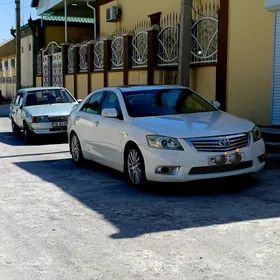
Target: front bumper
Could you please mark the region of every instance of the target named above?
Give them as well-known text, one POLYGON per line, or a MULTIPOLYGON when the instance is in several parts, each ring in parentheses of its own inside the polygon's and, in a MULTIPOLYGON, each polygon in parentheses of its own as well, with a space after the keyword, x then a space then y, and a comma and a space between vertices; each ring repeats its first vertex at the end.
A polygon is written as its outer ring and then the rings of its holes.
POLYGON ((246 147, 242 148, 238 151, 243 154, 244 152, 245 162, 235 166, 229 165, 221 168, 211 167, 209 169, 208 158, 211 156, 216 156, 220 153, 204 152, 197 152, 190 147, 186 142, 180 141, 185 150, 183 151, 170 151, 150 148, 149 146, 141 146, 140 148, 144 158, 145 164, 146 177, 149 181, 166 182, 185 182, 195 180, 199 180, 231 176, 254 173, 260 171, 264 168, 265 164, 261 157, 265 154, 265 145, 262 139, 246 147), (173 175, 156 174, 156 169, 160 166, 176 166, 181 167, 173 175))

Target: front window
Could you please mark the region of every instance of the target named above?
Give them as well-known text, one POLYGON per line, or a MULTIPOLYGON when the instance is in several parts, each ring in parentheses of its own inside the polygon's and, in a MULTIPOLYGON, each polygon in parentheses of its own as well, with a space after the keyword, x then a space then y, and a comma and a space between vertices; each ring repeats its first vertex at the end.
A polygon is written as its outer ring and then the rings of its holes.
POLYGON ((192 91, 188 89, 154 89, 152 90, 147 90, 127 92, 123 92, 123 94, 128 113, 130 117, 138 117, 159 116, 163 115, 184 114, 204 112, 217 111, 217 109, 198 95, 192 91))
POLYGON ((44 105, 49 104, 68 103, 72 103, 76 102, 74 98, 64 89, 47 89, 45 90, 36 90, 28 92, 26 98, 25 106, 29 106, 44 105))

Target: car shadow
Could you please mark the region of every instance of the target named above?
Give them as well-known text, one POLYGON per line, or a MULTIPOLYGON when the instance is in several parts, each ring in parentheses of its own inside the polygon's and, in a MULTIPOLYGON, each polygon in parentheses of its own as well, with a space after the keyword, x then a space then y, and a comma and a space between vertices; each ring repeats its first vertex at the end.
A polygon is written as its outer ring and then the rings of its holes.
POLYGON ((166 232, 201 227, 279 217, 280 190, 272 186, 268 187, 265 180, 248 177, 238 177, 216 180, 207 180, 181 184, 148 184, 143 191, 128 186, 121 173, 117 172, 96 164, 88 163, 81 167, 76 166, 71 159, 60 159, 56 160, 15 162, 14 164, 26 171, 39 177, 44 180, 53 184, 82 203, 89 208, 98 213, 118 229, 118 233, 109 236, 115 239, 134 238, 144 234, 150 234, 156 232, 166 232))
MULTIPOLYGON (((45 135, 43 136, 37 136, 36 139, 32 145, 32 146, 49 145, 55 145, 68 143, 68 140, 65 134, 64 136, 61 135, 45 135)), ((0 143, 11 146, 27 146, 24 142, 24 140, 23 133, 15 134, 12 132, 0 132, 0 143)))
POLYGON ((9 116, 9 108, 10 104, 0 104, 0 118, 8 118, 9 116))

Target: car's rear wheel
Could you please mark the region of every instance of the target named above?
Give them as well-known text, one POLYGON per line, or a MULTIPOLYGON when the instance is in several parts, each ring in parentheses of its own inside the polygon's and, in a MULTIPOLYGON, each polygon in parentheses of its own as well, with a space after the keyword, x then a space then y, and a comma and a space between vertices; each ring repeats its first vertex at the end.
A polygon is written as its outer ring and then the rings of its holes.
POLYGON ((80 164, 84 162, 84 159, 81 147, 80 142, 77 135, 74 133, 72 133, 70 140, 70 150, 72 157, 73 161, 78 164, 80 164))
POLYGON ((34 142, 35 138, 35 136, 33 132, 29 129, 28 125, 25 124, 24 127, 23 131, 24 137, 24 142, 27 144, 32 144, 34 142))
POLYGON ((126 153, 125 160, 125 173, 129 182, 134 186, 141 187, 145 186, 144 185, 147 181, 145 171, 145 166, 144 159, 139 149, 136 145, 132 145, 134 146, 129 147, 126 153))
POLYGON ((18 126, 16 124, 12 118, 11 122, 12 130, 14 134, 19 134, 20 130, 18 126))

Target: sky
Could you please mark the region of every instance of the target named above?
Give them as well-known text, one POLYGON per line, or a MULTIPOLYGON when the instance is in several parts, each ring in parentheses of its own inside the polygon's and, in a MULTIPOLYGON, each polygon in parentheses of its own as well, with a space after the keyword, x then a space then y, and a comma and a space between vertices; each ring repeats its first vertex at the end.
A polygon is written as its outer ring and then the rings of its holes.
MULTIPOLYGON (((0 0, 0 43, 1 43, 5 40, 12 38, 11 34, 10 33, 10 29, 16 27, 15 14, 15 0, 0 0)), ((37 18, 36 11, 36 9, 30 7, 31 1, 32 0, 21 0, 21 25, 22 25, 26 24, 31 14, 32 19, 33 19, 37 18)))

